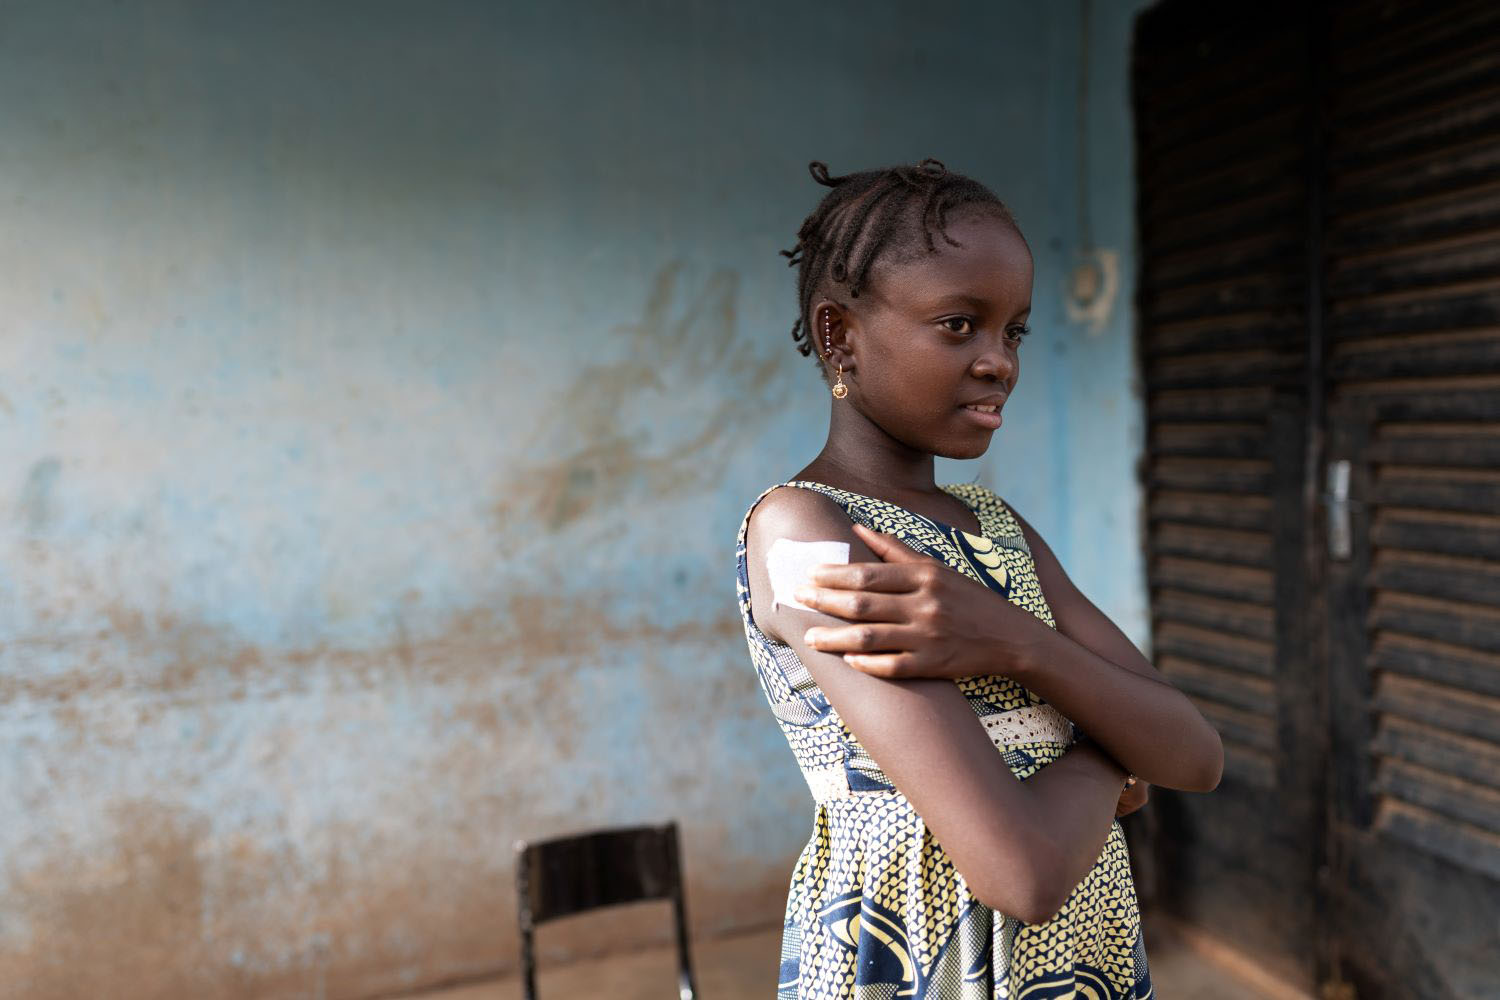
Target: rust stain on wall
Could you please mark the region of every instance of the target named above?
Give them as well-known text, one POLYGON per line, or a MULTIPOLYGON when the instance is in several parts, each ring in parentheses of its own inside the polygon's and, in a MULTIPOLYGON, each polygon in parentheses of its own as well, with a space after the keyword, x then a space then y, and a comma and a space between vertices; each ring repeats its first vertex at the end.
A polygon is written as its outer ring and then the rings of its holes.
MULTIPOLYGON (((326 643, 270 653, 223 627, 163 619, 147 628, 148 615, 114 606, 104 611, 116 628, 70 639, 87 667, 53 675, 0 674, 0 704, 29 700, 54 703, 128 689, 133 695, 164 697, 173 703, 208 698, 270 697, 307 690, 315 670, 329 675, 334 689, 371 688, 393 675, 415 674, 425 683, 446 683, 476 672, 503 670, 547 684, 558 659, 586 659, 642 644, 720 642, 738 634, 739 623, 730 610, 710 620, 665 625, 647 619, 624 624, 600 612, 613 602, 607 590, 588 595, 514 593, 479 607, 452 614, 426 636, 415 637, 403 626, 386 644, 366 649, 345 649, 326 643)), ((56 644, 57 637, 33 634, 12 640, 18 648, 56 644)))
MULTIPOLYGON (((298 860, 244 839, 205 860, 208 820, 176 807, 146 800, 112 805, 113 849, 107 856, 87 855, 59 845, 46 863, 16 878, 7 905, 19 908, 31 928, 29 948, 0 949, 0 981, 28 1000, 76 1000, 81 997, 240 998, 280 996, 364 995, 436 969, 493 969, 505 965, 497 938, 513 921, 504 870, 481 873, 489 887, 477 889, 473 867, 457 859, 411 856, 372 882, 349 856, 336 852, 327 859, 327 876, 289 888, 298 860), (422 925, 445 927, 442 936, 421 939, 409 932, 422 925)), ((333 832, 333 842, 361 843, 369 831, 353 825, 333 832)))
POLYGON ((61 847, 49 862, 28 872, 12 873, 6 906, 19 908, 30 926, 30 949, 0 951, 0 983, 21 984, 19 995, 38 1000, 113 996, 149 983, 151 989, 133 995, 171 997, 223 995, 214 978, 222 974, 197 955, 197 961, 183 961, 202 949, 204 874, 197 849, 207 827, 172 808, 149 802, 124 802, 111 805, 105 814, 114 831, 113 854, 83 857, 61 847))
MULTIPOLYGON (((658 498, 713 483, 735 451, 723 446, 726 433, 742 433, 748 421, 775 408, 771 393, 778 362, 753 339, 737 335, 738 275, 728 270, 715 271, 698 289, 681 293, 682 263, 666 266, 654 281, 641 318, 614 329, 628 343, 619 362, 586 365, 577 370, 532 435, 531 448, 551 457, 509 475, 493 514, 503 532, 519 525, 554 531, 571 524, 601 505, 618 504, 623 495, 658 498), (678 395, 695 403, 666 441, 647 442, 651 429, 621 423, 645 395, 663 404, 678 395)), ((660 431, 666 422, 657 420, 653 427, 660 431)), ((653 412, 673 408, 659 404, 653 412)))

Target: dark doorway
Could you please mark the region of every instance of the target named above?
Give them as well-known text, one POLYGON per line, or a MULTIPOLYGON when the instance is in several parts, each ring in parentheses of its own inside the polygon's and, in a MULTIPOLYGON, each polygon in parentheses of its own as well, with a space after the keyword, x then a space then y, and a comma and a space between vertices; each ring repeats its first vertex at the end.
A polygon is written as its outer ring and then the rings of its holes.
POLYGON ((1491 997, 1500 967, 1500 8, 1491 3, 1426 2, 1224 5, 1167 0, 1139 18, 1133 56, 1141 251, 1139 352, 1147 386, 1149 555, 1155 660, 1222 731, 1227 777, 1213 796, 1158 796, 1162 905, 1304 987, 1348 980, 1362 997, 1491 997))

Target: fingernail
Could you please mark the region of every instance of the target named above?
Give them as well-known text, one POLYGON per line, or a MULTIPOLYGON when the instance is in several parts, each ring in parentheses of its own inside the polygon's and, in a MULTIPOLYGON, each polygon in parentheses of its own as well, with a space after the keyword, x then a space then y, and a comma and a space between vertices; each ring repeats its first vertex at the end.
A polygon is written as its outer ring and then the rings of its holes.
POLYGON ((804 586, 797 588, 794 592, 794 598, 800 602, 807 603, 814 595, 813 589, 809 587, 804 586))
POLYGON ((804 641, 809 645, 816 646, 818 639, 818 628, 809 628, 804 635, 804 641))

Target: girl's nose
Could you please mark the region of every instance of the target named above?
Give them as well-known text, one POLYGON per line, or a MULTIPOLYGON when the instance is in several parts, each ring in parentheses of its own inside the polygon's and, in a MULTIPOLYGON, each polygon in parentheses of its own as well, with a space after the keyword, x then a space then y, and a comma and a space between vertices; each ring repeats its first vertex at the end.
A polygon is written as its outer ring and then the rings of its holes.
POLYGON ((1015 363, 1004 351, 985 351, 977 357, 971 367, 971 374, 978 378, 994 381, 1005 381, 1013 375, 1015 370, 1015 363))

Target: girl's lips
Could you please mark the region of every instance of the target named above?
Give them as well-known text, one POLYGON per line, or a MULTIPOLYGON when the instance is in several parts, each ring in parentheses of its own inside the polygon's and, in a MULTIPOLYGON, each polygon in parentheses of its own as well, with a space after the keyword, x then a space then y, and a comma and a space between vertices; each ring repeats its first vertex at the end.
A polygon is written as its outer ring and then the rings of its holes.
POLYGON ((1002 415, 998 407, 989 407, 978 409, 968 406, 964 406, 959 408, 971 419, 980 425, 991 430, 996 429, 1002 425, 1002 415))

